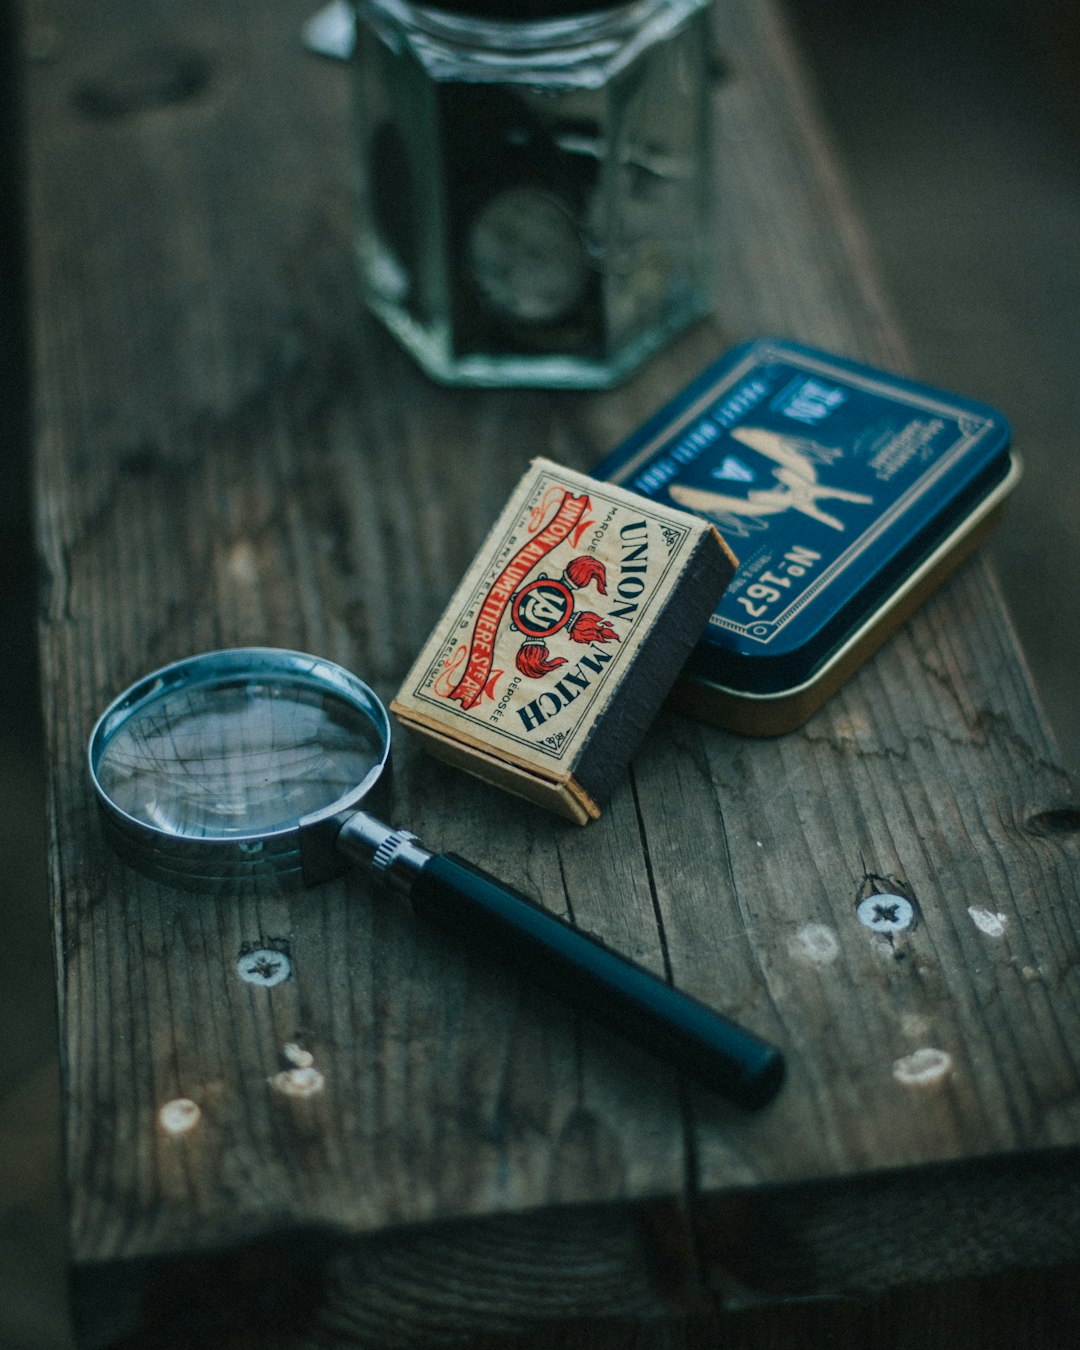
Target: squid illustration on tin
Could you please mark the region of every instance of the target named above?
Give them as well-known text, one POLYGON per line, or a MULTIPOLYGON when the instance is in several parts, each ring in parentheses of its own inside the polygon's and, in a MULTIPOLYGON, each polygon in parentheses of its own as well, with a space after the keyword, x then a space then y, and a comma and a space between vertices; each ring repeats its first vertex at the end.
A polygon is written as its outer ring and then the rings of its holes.
MULTIPOLYGON (((874 500, 865 494, 821 485, 818 481, 815 457, 802 448, 805 442, 760 428, 736 427, 729 432, 730 436, 772 461, 776 486, 752 489, 742 498, 713 490, 675 484, 669 490, 671 498, 680 505, 699 514, 729 514, 739 517, 764 517, 795 510, 839 532, 846 528, 840 519, 822 509, 818 503, 825 499, 868 505, 874 500)), ((823 453, 820 447, 814 447, 818 456, 823 453)))

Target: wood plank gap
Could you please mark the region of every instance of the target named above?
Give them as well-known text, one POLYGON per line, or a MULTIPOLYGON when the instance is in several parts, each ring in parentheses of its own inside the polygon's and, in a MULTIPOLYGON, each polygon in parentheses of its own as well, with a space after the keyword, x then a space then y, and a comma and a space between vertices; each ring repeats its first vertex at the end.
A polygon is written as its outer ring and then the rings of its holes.
POLYGON ((671 961, 653 868, 648 845, 647 834, 640 802, 636 777, 632 765, 630 771, 630 784, 638 832, 640 840, 648 887, 657 929, 664 969, 665 978, 669 984, 674 984, 671 961))
MULTIPOLYGON (((693 1112, 691 1090, 685 1078, 679 1074, 676 1080, 679 1118, 683 1148, 682 1225, 684 1254, 680 1298, 694 1307, 708 1297, 706 1249, 700 1229, 703 1219, 701 1172, 697 1141, 697 1126, 693 1112)), ((632 765, 629 772, 631 791, 648 885, 659 939, 665 977, 669 984, 674 985, 673 971, 661 907, 648 845, 647 832, 640 803, 636 776, 632 765)))

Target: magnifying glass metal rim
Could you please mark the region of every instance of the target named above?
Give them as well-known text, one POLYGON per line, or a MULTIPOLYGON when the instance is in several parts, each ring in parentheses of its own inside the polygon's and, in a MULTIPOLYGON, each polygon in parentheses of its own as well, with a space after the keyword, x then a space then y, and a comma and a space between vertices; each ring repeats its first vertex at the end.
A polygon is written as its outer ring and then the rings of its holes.
POLYGON ((377 786, 385 787, 391 749, 391 726, 386 706, 366 683, 336 662, 292 649, 255 646, 212 650, 165 665, 136 681, 113 700, 96 721, 88 743, 87 755, 90 779, 107 824, 112 845, 129 864, 158 881, 196 891, 250 877, 272 876, 280 885, 312 884, 348 869, 348 862, 332 849, 338 823, 370 800, 377 786), (336 695, 366 717, 376 735, 380 758, 353 789, 286 826, 226 835, 187 835, 161 828, 131 814, 113 800, 99 777, 98 767, 112 736, 135 714, 180 687, 220 687, 276 681, 336 695))

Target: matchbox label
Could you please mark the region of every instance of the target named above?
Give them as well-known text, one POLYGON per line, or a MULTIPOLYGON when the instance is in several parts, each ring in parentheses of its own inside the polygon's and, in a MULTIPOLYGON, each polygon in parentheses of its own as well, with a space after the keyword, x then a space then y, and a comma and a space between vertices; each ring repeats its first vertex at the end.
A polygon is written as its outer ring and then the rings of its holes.
POLYGON ((692 519, 681 521, 622 490, 602 485, 546 461, 537 461, 510 501, 394 703, 396 713, 436 725, 446 733, 482 742, 511 759, 552 771, 560 761, 571 762, 614 691, 678 578, 682 559, 702 531, 692 519))

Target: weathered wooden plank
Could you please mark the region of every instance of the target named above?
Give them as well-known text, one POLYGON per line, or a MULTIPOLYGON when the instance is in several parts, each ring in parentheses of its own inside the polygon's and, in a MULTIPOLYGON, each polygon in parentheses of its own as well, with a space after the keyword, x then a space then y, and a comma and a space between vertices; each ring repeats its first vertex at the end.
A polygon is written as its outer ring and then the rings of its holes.
MULTIPOLYGON (((1077 841, 1069 785, 1033 700, 1007 617, 986 564, 976 559, 801 732, 766 744, 707 734, 672 719, 656 780, 680 771, 694 780, 678 800, 698 802, 710 788, 718 800, 722 831, 663 809, 668 795, 638 783, 653 874, 668 879, 693 839, 708 853, 708 904, 689 905, 676 882, 659 899, 675 980, 706 998, 728 997, 743 976, 736 1016, 757 1008, 767 1032, 795 1050, 793 1081, 766 1121, 748 1123, 696 1102, 698 1179, 705 1193, 732 1185, 732 1155, 766 1157, 769 1177, 843 1176, 1007 1153, 989 1169, 961 1173, 950 1204, 938 1188, 928 1200, 942 1241, 931 1250, 913 1237, 926 1217, 899 1203, 885 1223, 854 1222, 856 1236, 835 1248, 815 1214, 820 1197, 766 1220, 742 1271, 772 1269, 772 1287, 794 1289, 814 1266, 813 1289, 864 1289, 902 1278, 965 1273, 946 1258, 950 1246, 971 1256, 973 1216, 995 1191, 993 1240, 980 1239, 985 1261, 1047 1257, 1023 1218, 1038 1172, 1018 1163, 1028 1151, 1075 1144, 1077 1125, 1077 841), (868 874, 899 883, 917 897, 919 926, 890 940, 861 927, 854 914, 868 874), (735 973, 715 955, 733 942, 750 949, 735 973), (901 1083, 905 1072, 948 1063, 945 1075, 901 1083)), ((876 291, 864 241, 834 175, 771 7, 731 6, 720 10, 719 29, 736 75, 719 99, 719 119, 734 124, 722 160, 740 248, 755 250, 726 266, 732 286, 720 311, 740 333, 773 326, 902 369, 905 350, 876 291), (763 48, 770 53, 769 78, 750 75, 763 48), (759 172, 764 143, 769 145, 770 171, 759 172)), ((852 1219, 873 1209, 861 1185, 853 1185, 846 1201, 852 1219)), ((1064 1215, 1075 1195, 1068 1165, 1056 1164, 1064 1215)), ((1057 1225, 1062 1255, 1076 1242, 1075 1225, 1057 1225)), ((918 1189, 912 1174, 903 1172, 902 1195, 918 1189)), ((842 1233, 843 1200, 832 1216, 842 1233)))
MULTIPOLYGON (((1076 885, 1075 836, 1042 834, 1029 821, 1069 800, 1069 790, 1026 684, 1011 629, 984 564, 969 565, 803 732, 774 743, 742 745, 734 738, 699 739, 727 821, 726 866, 717 870, 728 921, 758 919, 760 944, 749 934, 775 1007, 795 1016, 782 1033, 788 1044, 804 1035, 815 1048, 800 1062, 837 1087, 826 1135, 845 1152, 844 1171, 1075 1142, 1077 1124, 1076 1005, 1077 938, 1068 916, 1076 885), (891 944, 856 924, 853 913, 865 872, 906 881, 918 898, 921 923, 891 944), (944 1049, 954 1061, 945 1090, 930 1094, 897 1087, 892 1065, 926 1045, 944 1049), (791 945, 810 923, 824 925, 837 939, 834 962, 792 961, 791 945), (1002 915, 1003 935, 982 914, 1002 915), (730 821, 758 826, 738 835, 730 821)), ((859 257, 865 250, 818 143, 798 91, 766 5, 727 11, 734 66, 763 44, 776 56, 777 82, 733 80, 728 108, 737 126, 756 127, 774 155, 769 175, 755 174, 755 136, 736 137, 727 148, 726 167, 740 185, 727 196, 751 217, 739 233, 766 248, 769 266, 731 268, 742 284, 749 313, 759 316, 780 296, 815 307, 814 294, 831 296, 816 315, 788 316, 805 338, 822 340, 820 324, 834 325, 826 341, 895 366, 906 362, 859 257), (781 203, 794 184, 803 203, 797 235, 781 203)), ((684 939, 685 968, 673 957, 676 979, 707 979, 700 956, 711 949, 693 929, 701 910, 670 905, 691 930, 684 939)), ((786 1165, 801 1171, 798 1092, 790 1092, 768 1122, 792 1142, 786 1165)), ((708 1178, 711 1138, 702 1140, 703 1177, 708 1178)), ((718 1149, 724 1157, 731 1137, 726 1124, 718 1149)))
MULTIPOLYGON (((252 641, 320 650, 360 670, 388 698, 515 479, 533 454, 567 448, 558 402, 541 396, 452 394, 434 389, 357 309, 347 233, 344 72, 310 61, 296 48, 295 9, 237 14, 232 35, 209 6, 185 19, 184 43, 205 58, 206 87, 175 103, 91 116, 111 88, 175 78, 179 56, 150 28, 112 30, 107 16, 70 16, 62 40, 78 56, 37 71, 35 207, 40 387, 39 511, 48 583, 45 679, 55 758, 55 877, 63 995, 74 1260, 87 1266, 252 1240, 291 1224, 355 1231, 569 1201, 681 1192, 683 1125, 664 1070, 606 1040, 600 1055, 566 1015, 503 975, 417 931, 404 911, 352 882, 289 898, 249 894, 224 902, 172 895, 132 875, 104 851, 85 789, 82 743, 102 698, 138 673, 189 651, 252 641), (287 948, 293 978, 270 990, 244 985, 235 968, 240 953, 262 946, 287 948), (273 1085, 294 1043, 312 1055, 326 1086, 316 1098, 288 1100, 273 1085), (159 1108, 182 1096, 201 1106, 199 1126, 181 1139, 162 1133, 159 1108), (80 201, 70 230, 64 203, 80 201)), ((397 757, 395 811, 418 831, 479 858, 559 909, 568 908, 551 823, 466 780, 448 787, 404 742, 397 757)), ((628 884, 619 912, 636 954, 660 967, 659 946, 632 809, 615 807, 585 855, 569 841, 567 869, 593 890, 613 853, 628 884)))
MULTIPOLYGON (((151 1344, 171 1316, 169 1262, 267 1243, 280 1255, 255 1283, 264 1292, 304 1250, 304 1272, 340 1271, 335 1332, 343 1344, 400 1333, 403 1342, 572 1317, 593 1298, 607 1317, 657 1316, 672 1285, 696 1287, 698 1258, 719 1287, 735 1273, 746 1297, 876 1288, 940 1269, 943 1244, 898 1243, 908 1186, 923 1197, 909 1228, 961 1234, 988 1195, 1004 1236, 971 1264, 1062 1260, 1077 1250, 1067 1203, 1052 1236, 1023 1222, 1023 1199, 1057 1176, 1070 1199, 1077 1141, 1077 821, 987 568, 972 564, 801 732, 774 742, 744 742, 664 713, 601 821, 582 831, 430 764, 402 739, 395 768, 394 815, 426 838, 467 855, 788 1048, 792 1082, 770 1112, 753 1118, 677 1088, 665 1071, 481 962, 417 930, 406 908, 352 880, 295 896, 182 897, 130 875, 103 847, 82 769, 85 739, 99 706, 143 670, 199 649, 254 641, 314 649, 359 671, 388 699, 528 459, 539 452, 585 469, 729 340, 776 330, 898 367, 906 363, 773 5, 723 0, 716 33, 730 73, 718 91, 721 293, 715 322, 698 326, 619 391, 591 396, 446 391, 431 385, 358 307, 351 265, 345 71, 304 56, 296 38, 303 7, 193 4, 169 20, 125 3, 61 16, 55 60, 32 71, 30 114, 39 535, 45 581, 42 646, 51 764, 54 914, 61 998, 72 1241, 88 1343, 105 1343, 139 1316, 117 1293, 148 1273, 151 1344), (918 899, 920 926, 888 942, 854 919, 867 876, 896 878, 918 899), (409 1276, 392 1312, 363 1245, 335 1255, 313 1233, 373 1242, 409 1276), (236 962, 259 946, 288 952, 293 977, 269 989, 244 982, 236 962), (295 1046, 311 1055, 325 1087, 306 1099, 283 1093, 295 1046), (179 1096, 200 1105, 198 1126, 170 1136, 157 1112, 179 1096), (544 1244, 564 1286, 519 1283, 536 1244, 544 1244), (994 1166, 949 1171, 949 1206, 934 1205, 944 1163, 995 1158, 994 1166), (593 1239, 607 1254, 602 1298, 580 1251, 593 1239), (415 1225, 470 1221, 470 1241, 439 1228, 426 1246, 415 1225), (947 1070, 918 1085, 895 1075, 946 1064, 917 1050, 947 1053, 947 1070), (642 1228, 640 1203, 671 1201, 642 1228)), ((235 1264, 199 1264, 199 1282, 229 1290, 235 1264)), ((328 1309, 320 1282, 299 1322, 328 1309)))

